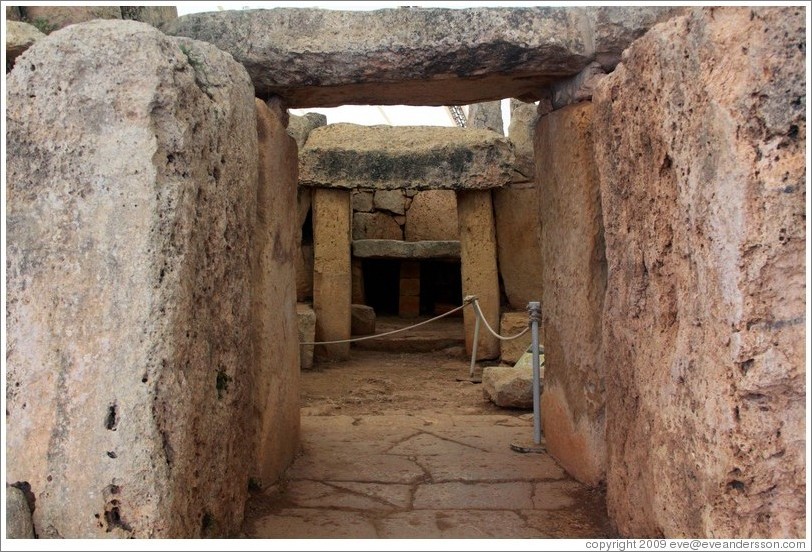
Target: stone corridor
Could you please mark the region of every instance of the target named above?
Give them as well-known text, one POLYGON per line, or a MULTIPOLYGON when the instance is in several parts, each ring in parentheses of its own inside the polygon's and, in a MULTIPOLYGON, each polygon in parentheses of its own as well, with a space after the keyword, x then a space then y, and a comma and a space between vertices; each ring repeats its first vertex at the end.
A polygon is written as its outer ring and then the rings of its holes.
POLYGON ((302 416, 303 451, 279 485, 252 495, 247 507, 244 536, 256 538, 594 538, 610 536, 603 496, 571 479, 549 456, 529 455, 512 452, 510 442, 532 438, 532 418, 529 414, 462 415, 428 412, 414 415, 302 416))

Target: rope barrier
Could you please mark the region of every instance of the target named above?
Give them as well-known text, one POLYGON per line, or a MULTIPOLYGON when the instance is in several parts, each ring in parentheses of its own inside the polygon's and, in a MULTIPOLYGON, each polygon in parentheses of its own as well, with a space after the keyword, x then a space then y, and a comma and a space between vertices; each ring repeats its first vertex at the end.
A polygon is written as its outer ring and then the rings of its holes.
POLYGON ((430 319, 410 326, 389 331, 384 333, 341 340, 314 342, 300 342, 300 345, 321 345, 347 343, 379 338, 405 331, 424 325, 452 314, 462 309, 472 302, 472 300, 465 300, 462 305, 442 314, 430 319))
POLYGON ((520 332, 512 336, 502 336, 495 332, 491 327, 487 321, 479 305, 478 300, 474 295, 473 305, 477 315, 491 334, 498 339, 501 340, 507 341, 519 338, 525 334, 530 330, 530 325, 520 332))

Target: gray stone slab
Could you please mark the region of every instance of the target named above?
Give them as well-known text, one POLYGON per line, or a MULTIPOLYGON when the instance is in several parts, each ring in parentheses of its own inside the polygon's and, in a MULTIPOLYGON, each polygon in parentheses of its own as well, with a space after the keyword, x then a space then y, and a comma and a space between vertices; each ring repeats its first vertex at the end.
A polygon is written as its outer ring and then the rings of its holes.
POLYGON ((443 258, 460 259, 460 241, 427 241, 409 242, 397 240, 368 240, 352 240, 352 255, 359 258, 386 259, 430 259, 443 258))
POLYGON ((538 92, 553 79, 576 74, 594 59, 613 67, 628 44, 656 22, 674 13, 673 8, 613 7, 567 7, 424 9, 408 7, 370 11, 350 11, 304 9, 238 10, 185 15, 163 27, 167 34, 186 36, 209 42, 232 55, 248 69, 259 97, 281 96, 290 107, 334 106, 348 104, 395 105, 462 105, 508 97, 536 100, 538 92))
POLYGON ((499 188, 512 180, 515 157, 512 144, 507 138, 487 129, 427 126, 367 126, 348 123, 337 123, 313 129, 300 153, 299 185, 347 189, 365 188, 379 190, 411 189, 415 190, 444 189, 458 190, 499 188))

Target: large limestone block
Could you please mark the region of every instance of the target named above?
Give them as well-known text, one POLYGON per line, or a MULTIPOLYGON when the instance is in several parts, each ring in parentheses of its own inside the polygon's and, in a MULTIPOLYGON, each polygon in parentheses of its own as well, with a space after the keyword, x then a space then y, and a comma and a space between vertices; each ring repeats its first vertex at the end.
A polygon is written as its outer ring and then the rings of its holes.
POLYGON ((397 105, 464 105, 507 97, 535 99, 538 92, 553 79, 576 74, 597 57, 610 64, 616 63, 623 49, 655 22, 671 15, 674 8, 626 7, 567 7, 428 9, 405 7, 371 11, 349 11, 306 9, 241 10, 191 14, 180 18, 167 27, 167 33, 208 41, 231 54, 250 71, 259 97, 282 96, 290 107, 334 106, 348 104, 397 105))
POLYGON ((537 106, 533 103, 527 103, 511 100, 511 117, 508 132, 508 137, 514 145, 514 150, 516 158, 516 170, 524 176, 529 181, 535 181, 535 166, 533 146, 535 128, 538 118, 537 106))
POLYGON ((6 493, 5 507, 6 519, 6 538, 11 539, 31 539, 35 538, 31 511, 25 495, 18 487, 6 486, 6 493))
POLYGON ((352 335, 369 335, 375 333, 376 314, 373 308, 369 306, 360 304, 351 304, 351 331, 352 335))
POLYGON ((387 211, 400 215, 405 215, 405 207, 406 199, 402 190, 379 190, 374 193, 374 199, 373 204, 375 209, 387 211))
POLYGON ((417 190, 436 189, 488 189, 502 186, 511 180, 514 160, 512 145, 506 138, 488 130, 450 127, 365 126, 346 123, 339 123, 315 129, 311 134, 300 156, 300 183, 309 186, 349 189, 359 187, 391 190, 404 188, 417 190))
MULTIPOLYGON (((316 315, 316 341, 333 341, 350 339, 351 331, 351 241, 350 231, 351 209, 349 191, 318 188, 313 191, 314 265, 314 308, 316 315)), ((333 360, 343 360, 349 357, 349 342, 317 346, 315 351, 316 359, 333 360)))
MULTIPOLYGON (((515 364, 528 349, 531 344, 532 337, 529 330, 524 336, 516 339, 500 341, 501 361, 510 364, 515 364)), ((506 312, 502 313, 500 324, 501 334, 506 337, 516 335, 528 328, 529 320, 528 314, 525 310, 521 312, 506 312)))
POLYGON ((538 211, 539 194, 536 184, 530 183, 514 184, 493 191, 494 211, 498 250, 499 269, 508 303, 512 309, 525 309, 530 301, 542 301, 542 268, 540 234, 544 214, 538 211))
POLYGON ((327 125, 327 117, 323 114, 313 112, 309 112, 301 116, 290 114, 287 129, 288 134, 295 139, 299 150, 302 150, 309 136, 313 129, 327 125))
POLYGON ((805 410, 805 294, 806 184, 805 21, 803 8, 730 8, 693 9, 690 15, 658 26, 629 48, 622 64, 596 90, 596 141, 609 268, 603 334, 607 373, 608 509, 621 534, 710 537, 806 537, 805 432, 809 414, 805 410))
POLYGON ((543 426, 548 450, 573 477, 586 484, 597 485, 605 476, 604 368, 601 355, 601 320, 606 278, 600 193, 593 152, 593 106, 586 101, 551 113, 539 119, 536 130, 537 179, 540 187, 538 217, 541 221, 541 266, 542 342, 545 346, 546 366, 545 392, 541 403, 543 426))
POLYGON ((352 219, 352 236, 353 240, 364 240, 368 239, 379 240, 403 240, 403 231, 401 227, 392 216, 382 212, 376 212, 370 213, 358 212, 353 214, 352 219))
POLYGON ((24 19, 31 22, 47 34, 67 26, 96 19, 122 19, 120 6, 23 6, 20 8, 24 19))
POLYGON ((459 234, 456 197, 455 191, 447 190, 426 190, 417 193, 413 196, 411 205, 406 213, 406 219, 404 229, 404 233, 406 241, 414 242, 424 240, 440 241, 445 240, 459 240, 459 234))
POLYGON ((468 107, 467 123, 465 127, 470 128, 488 129, 499 134, 504 135, 504 128, 501 107, 501 99, 496 101, 484 102, 473 104, 468 107))
POLYGON ((293 459, 299 448, 299 369, 298 324, 296 308, 296 277, 294 260, 297 247, 297 219, 291 216, 297 206, 297 175, 298 159, 296 141, 287 135, 279 113, 272 110, 262 100, 256 99, 259 163, 257 197, 257 217, 252 246, 256 257, 253 267, 254 322, 251 328, 256 349, 254 396, 255 418, 258 422, 257 464, 253 471, 255 481, 265 485, 275 482, 293 459))
POLYGON ((16 21, 6 21, 5 43, 7 71, 12 67, 16 58, 26 50, 38 40, 46 36, 35 27, 27 23, 16 21))
MULTIPOLYGON (((492 203, 490 190, 478 190, 457 192, 457 196, 461 257, 462 296, 474 295, 478 297, 481 310, 488 323, 495 332, 499 332, 500 297, 498 280, 496 243, 492 203)), ((500 353, 499 340, 487 331, 483 323, 479 336, 477 351, 477 359, 496 359, 500 353)), ((470 356, 473 348, 476 317, 473 307, 469 307, 463 310, 466 350, 470 356)))
POLYGON ((95 21, 72 26, 41 40, 24 53, 8 77, 7 155, 7 481, 27 481, 36 499, 33 521, 39 537, 189 537, 229 535, 241 527, 254 437, 251 400, 253 354, 251 339, 251 239, 256 214, 257 142, 253 87, 244 68, 209 44, 171 38, 146 24, 129 21, 95 21))

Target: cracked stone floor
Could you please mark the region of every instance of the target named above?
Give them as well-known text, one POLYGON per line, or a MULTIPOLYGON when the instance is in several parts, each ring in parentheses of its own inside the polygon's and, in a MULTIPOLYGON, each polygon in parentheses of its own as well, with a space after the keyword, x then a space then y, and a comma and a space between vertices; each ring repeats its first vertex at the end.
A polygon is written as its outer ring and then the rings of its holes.
POLYGON ((532 416, 520 413, 472 415, 426 411, 409 414, 349 415, 307 415, 303 408, 302 425, 303 451, 279 484, 251 497, 246 510, 245 536, 252 538, 383 538, 596 538, 610 536, 603 496, 573 480, 547 454, 523 454, 512 451, 509 446, 514 441, 527 442, 532 436, 532 416))

